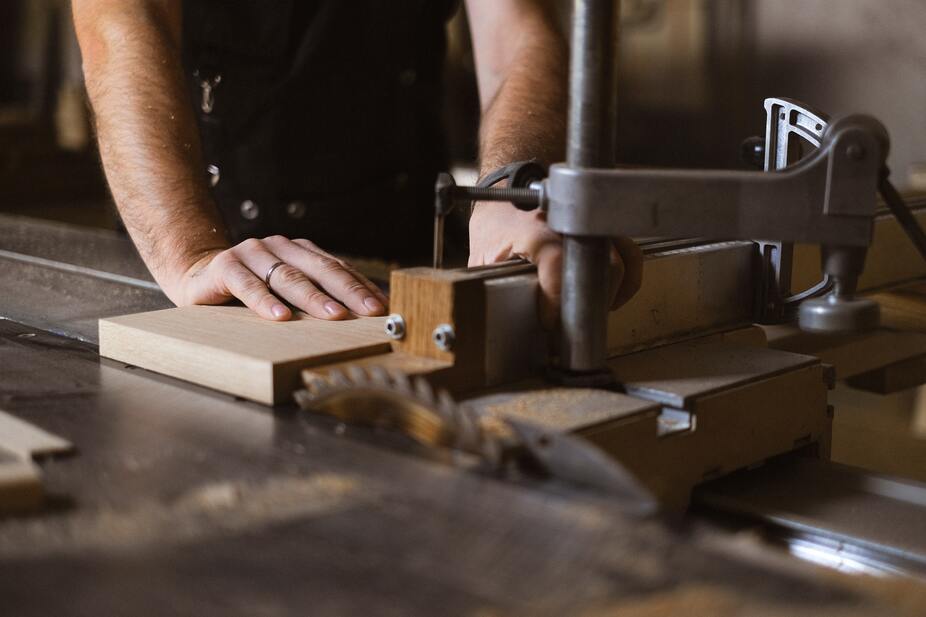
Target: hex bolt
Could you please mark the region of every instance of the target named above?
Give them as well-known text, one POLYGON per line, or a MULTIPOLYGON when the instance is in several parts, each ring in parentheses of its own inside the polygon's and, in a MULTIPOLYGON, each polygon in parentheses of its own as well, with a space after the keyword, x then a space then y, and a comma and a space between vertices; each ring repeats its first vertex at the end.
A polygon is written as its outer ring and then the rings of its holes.
POLYGON ((388 337, 394 340, 400 340, 405 337, 406 329, 406 324, 404 318, 399 314, 391 314, 387 319, 385 326, 385 332, 388 337))
POLYGON ((243 218, 250 221, 256 220, 260 212, 259 207, 253 200, 244 200, 240 206, 240 213, 243 218))
POLYGON ((455 339, 455 332, 452 326, 448 324, 441 324, 435 328, 432 334, 432 339, 439 350, 444 351, 451 351, 454 345, 455 339))
POLYGON ((221 175, 220 169, 217 165, 213 164, 209 164, 207 167, 207 174, 209 177, 209 183, 210 187, 216 187, 220 181, 221 175))

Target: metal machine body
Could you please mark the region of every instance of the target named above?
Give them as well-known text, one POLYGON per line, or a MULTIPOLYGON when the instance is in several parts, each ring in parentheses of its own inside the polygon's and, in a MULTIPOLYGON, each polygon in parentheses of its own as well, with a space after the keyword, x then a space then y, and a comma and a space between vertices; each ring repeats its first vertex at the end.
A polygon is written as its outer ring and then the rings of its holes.
MULTIPOLYGON (((610 259, 610 238, 616 236, 757 241, 765 273, 755 321, 774 324, 791 318, 799 302, 799 324, 806 330, 831 333, 868 330, 878 324, 878 305, 854 297, 872 235, 878 191, 891 193, 885 164, 890 142, 883 124, 868 116, 854 115, 828 122, 825 115, 789 99, 768 99, 763 172, 615 168, 616 67, 619 3, 612 0, 586 0, 574 4, 566 161, 552 166, 546 181, 512 191, 472 190, 455 186, 445 175, 438 183, 438 213, 446 211, 455 199, 511 202, 518 206, 547 208, 549 227, 563 235, 563 261, 559 369, 565 380, 580 384, 607 382, 607 275, 610 259), (794 242, 821 244, 824 280, 799 294, 791 294, 790 265, 794 242), (814 152, 796 161, 795 135, 817 148, 814 152)), ((926 236, 914 223, 904 227, 926 257, 926 236)))

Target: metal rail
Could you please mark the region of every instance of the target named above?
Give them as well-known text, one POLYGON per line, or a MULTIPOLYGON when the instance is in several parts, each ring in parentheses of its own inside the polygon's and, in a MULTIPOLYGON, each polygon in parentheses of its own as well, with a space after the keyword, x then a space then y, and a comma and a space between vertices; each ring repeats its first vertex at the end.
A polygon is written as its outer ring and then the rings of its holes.
MULTIPOLYGON (((567 164, 569 168, 611 168, 615 163, 616 79, 620 2, 613 0, 576 0, 574 5, 570 78, 570 100, 567 143, 567 164)), ((611 242, 608 238, 574 235, 565 235, 563 245, 563 292, 561 301, 562 333, 559 362, 564 374, 606 374, 607 304, 611 242)))

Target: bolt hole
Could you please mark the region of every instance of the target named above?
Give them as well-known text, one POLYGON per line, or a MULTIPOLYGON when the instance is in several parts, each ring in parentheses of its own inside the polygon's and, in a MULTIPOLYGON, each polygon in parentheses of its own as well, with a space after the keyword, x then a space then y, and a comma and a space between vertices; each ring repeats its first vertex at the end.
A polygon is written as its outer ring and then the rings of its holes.
POLYGON ((818 131, 822 130, 823 127, 822 124, 818 124, 820 123, 816 124, 815 129, 818 131))

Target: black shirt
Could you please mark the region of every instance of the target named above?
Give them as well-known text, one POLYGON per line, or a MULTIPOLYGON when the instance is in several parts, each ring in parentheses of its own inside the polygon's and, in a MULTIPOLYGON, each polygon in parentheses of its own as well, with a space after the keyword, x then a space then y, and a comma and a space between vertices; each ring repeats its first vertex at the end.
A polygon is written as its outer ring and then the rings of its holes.
POLYGON ((309 238, 327 250, 354 255, 408 258, 424 257, 430 249, 434 178, 447 165, 440 116, 446 23, 457 2, 428 0, 184 0, 184 57, 199 118, 206 163, 219 171, 213 193, 234 241, 276 233, 309 238), (203 110, 203 82, 216 82, 212 110, 203 110))

